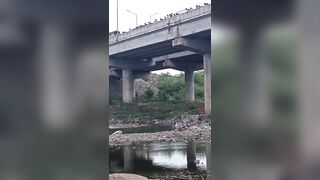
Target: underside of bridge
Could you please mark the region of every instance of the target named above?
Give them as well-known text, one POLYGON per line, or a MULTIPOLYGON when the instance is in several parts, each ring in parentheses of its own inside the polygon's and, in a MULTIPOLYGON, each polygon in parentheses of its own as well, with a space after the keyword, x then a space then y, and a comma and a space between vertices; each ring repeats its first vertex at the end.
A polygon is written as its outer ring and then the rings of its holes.
MULTIPOLYGON (((124 102, 128 103, 132 103, 134 100, 134 79, 138 78, 153 71, 171 68, 176 70, 183 71, 185 75, 185 101, 191 102, 195 100, 194 89, 194 72, 203 69, 204 71, 204 81, 205 100, 212 100, 211 99, 210 95, 211 93, 211 56, 210 52, 202 54, 185 50, 185 49, 181 47, 180 52, 160 56, 148 59, 130 60, 125 60, 114 62, 112 62, 116 60, 111 59, 110 62, 111 65, 109 70, 110 74, 110 84, 112 84, 110 87, 110 93, 114 93, 112 96, 119 96, 119 90, 123 89, 122 90, 122 98, 124 102), (122 80, 122 84, 118 83, 122 80)), ((210 101, 206 102, 206 112, 210 113, 210 101)))
MULTIPOLYGON (((134 100, 134 79, 138 78, 153 71, 171 68, 180 71, 184 71, 185 75, 185 100, 191 102, 195 100, 194 89, 194 71, 204 69, 205 100, 209 100, 205 104, 207 114, 211 112, 210 102, 211 98, 211 66, 210 41, 204 41, 209 42, 202 45, 207 48, 206 52, 201 49, 197 49, 199 46, 198 42, 194 42, 188 39, 188 44, 180 43, 178 39, 172 41, 172 49, 168 49, 167 53, 156 48, 155 55, 149 55, 152 53, 146 53, 146 56, 140 55, 132 55, 133 59, 110 59, 110 75, 113 83, 118 79, 122 81, 122 93, 123 101, 127 103, 132 103, 134 100), (193 49, 193 51, 188 51, 193 49)), ((116 92, 116 90, 112 91, 112 92, 116 92)), ((115 87, 111 88, 115 89, 115 87)))
MULTIPOLYGON (((138 30, 125 34, 121 34, 117 37, 109 38, 109 62, 110 78, 113 82, 117 79, 122 81, 122 100, 126 103, 132 103, 134 100, 134 79, 153 71, 171 68, 185 73, 185 101, 195 101, 194 88, 194 71, 204 69, 204 75, 205 113, 211 114, 211 5, 206 6, 186 13, 178 16, 171 19, 172 26, 168 27, 166 21, 153 24, 140 31, 138 30)), ((113 92, 120 89, 112 86, 113 92)))

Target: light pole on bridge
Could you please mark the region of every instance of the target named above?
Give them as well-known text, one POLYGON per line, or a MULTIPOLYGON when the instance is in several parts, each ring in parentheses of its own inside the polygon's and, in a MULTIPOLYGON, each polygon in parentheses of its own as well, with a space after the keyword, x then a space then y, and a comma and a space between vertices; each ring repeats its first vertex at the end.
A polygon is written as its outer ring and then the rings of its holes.
POLYGON ((138 18, 137 14, 132 12, 133 11, 128 10, 126 11, 136 16, 136 28, 138 25, 138 18))
POLYGON ((119 32, 118 25, 118 0, 117 1, 117 34, 119 32))
POLYGON ((152 16, 159 14, 158 11, 157 13, 151 14, 150 17, 150 21, 149 21, 151 24, 152 16))

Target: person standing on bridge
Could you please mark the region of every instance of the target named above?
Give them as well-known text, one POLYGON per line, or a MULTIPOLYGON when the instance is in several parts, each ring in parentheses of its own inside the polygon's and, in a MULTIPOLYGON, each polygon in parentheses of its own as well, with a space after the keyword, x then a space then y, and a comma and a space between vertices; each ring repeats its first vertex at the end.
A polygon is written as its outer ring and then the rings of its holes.
POLYGON ((170 26, 171 28, 170 19, 167 23, 168 30, 170 33, 170 26))

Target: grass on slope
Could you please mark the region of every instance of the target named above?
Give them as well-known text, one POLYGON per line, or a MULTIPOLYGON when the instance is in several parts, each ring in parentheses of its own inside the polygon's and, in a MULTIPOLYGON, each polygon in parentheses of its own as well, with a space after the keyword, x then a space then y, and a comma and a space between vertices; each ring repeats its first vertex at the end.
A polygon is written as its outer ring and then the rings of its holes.
POLYGON ((111 108, 112 117, 118 119, 138 118, 153 119, 163 119, 175 116, 178 116, 190 114, 197 114, 198 110, 203 107, 203 103, 199 103, 195 102, 192 103, 179 101, 180 102, 141 102, 132 104, 118 103, 113 104, 110 106, 111 108))

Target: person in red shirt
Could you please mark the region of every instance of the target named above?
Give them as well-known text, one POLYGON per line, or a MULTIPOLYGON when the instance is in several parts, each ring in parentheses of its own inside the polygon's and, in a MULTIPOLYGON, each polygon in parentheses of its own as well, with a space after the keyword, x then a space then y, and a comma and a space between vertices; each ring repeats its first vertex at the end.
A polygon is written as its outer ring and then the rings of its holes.
POLYGON ((168 31, 170 31, 170 25, 171 27, 170 22, 170 21, 167 22, 168 31))

